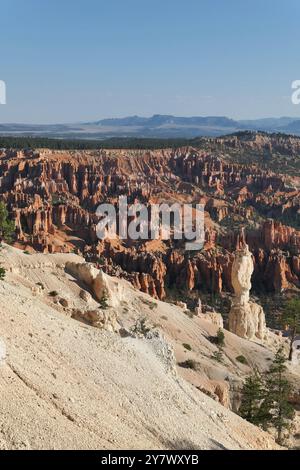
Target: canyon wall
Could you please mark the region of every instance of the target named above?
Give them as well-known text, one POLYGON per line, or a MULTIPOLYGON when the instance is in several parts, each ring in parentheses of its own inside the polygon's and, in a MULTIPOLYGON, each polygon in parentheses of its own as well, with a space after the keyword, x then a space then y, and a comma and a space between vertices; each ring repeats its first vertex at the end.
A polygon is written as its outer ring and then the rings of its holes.
POLYGON ((298 189, 290 184, 286 176, 261 169, 255 164, 241 165, 230 162, 221 152, 217 155, 211 151, 188 148, 175 150, 140 151, 134 150, 67 151, 62 152, 43 149, 34 151, 18 151, 1 150, 0 155, 0 197, 7 205, 16 226, 16 244, 27 250, 31 248, 46 253, 75 251, 83 253, 87 260, 94 261, 108 273, 124 277, 131 281, 135 286, 157 298, 164 299, 167 288, 213 292, 232 291, 231 272, 234 252, 239 242, 240 227, 246 227, 246 241, 254 257, 253 289, 276 292, 295 287, 300 287, 300 231, 284 223, 284 217, 296 217, 300 212, 300 194, 298 189), (205 247, 199 252, 185 252, 182 244, 174 240, 166 241, 96 240, 96 208, 102 201, 117 204, 118 195, 127 195, 129 203, 138 201, 149 205, 154 202, 202 203, 205 207, 205 247))

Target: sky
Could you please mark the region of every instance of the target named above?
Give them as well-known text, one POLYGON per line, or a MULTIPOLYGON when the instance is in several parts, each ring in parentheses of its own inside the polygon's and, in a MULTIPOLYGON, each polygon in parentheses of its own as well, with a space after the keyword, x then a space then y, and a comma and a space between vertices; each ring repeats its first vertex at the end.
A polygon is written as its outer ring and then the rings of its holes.
POLYGON ((135 115, 171 114, 179 116, 225 115, 235 119, 288 116, 300 117, 300 106, 291 103, 291 83, 300 78, 300 0, 78 0, 0 0, 0 79, 6 82, 6 105, 0 105, 0 122, 41 123, 59 123, 97 120, 102 118, 135 115))

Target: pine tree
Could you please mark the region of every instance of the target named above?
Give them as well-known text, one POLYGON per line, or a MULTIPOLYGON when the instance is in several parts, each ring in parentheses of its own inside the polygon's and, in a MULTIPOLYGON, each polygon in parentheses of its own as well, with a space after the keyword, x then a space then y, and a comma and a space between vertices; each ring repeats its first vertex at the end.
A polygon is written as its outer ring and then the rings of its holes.
POLYGON ((0 241, 1 243, 2 239, 6 240, 7 242, 11 241, 12 235, 15 227, 14 226, 14 222, 9 220, 7 208, 3 202, 0 202, 0 241))
MULTIPOLYGON (((14 230, 14 223, 8 219, 8 212, 4 203, 0 201, 0 250, 1 248, 1 244, 3 239, 7 241, 11 241, 12 234, 14 230)), ((6 273, 5 268, 1 267, 0 268, 0 281, 3 281, 6 273)))
POLYGON ((221 328, 219 328, 216 336, 210 337, 212 342, 217 345, 218 350, 213 353, 211 357, 215 360, 219 362, 222 362, 223 360, 223 349, 225 345, 225 337, 224 333, 221 328))
POLYGON ((253 424, 258 426, 262 424, 262 415, 260 412, 260 408, 262 400, 264 397, 264 385, 263 380, 261 374, 256 370, 252 376, 247 377, 244 383, 242 391, 242 400, 241 405, 239 411, 240 416, 253 424))
POLYGON ((284 326, 288 326, 290 331, 290 341, 289 360, 292 361, 293 348, 293 344, 295 340, 296 335, 300 332, 300 299, 296 298, 289 300, 286 304, 284 312, 282 316, 282 322, 284 326))
POLYGON ((279 445, 283 444, 284 438, 283 432, 289 429, 295 413, 293 408, 288 400, 291 392, 291 386, 285 376, 286 369, 286 359, 282 346, 276 354, 273 362, 266 376, 266 396, 261 406, 261 411, 265 418, 265 424, 267 428, 273 427, 276 430, 277 436, 276 440, 279 445))
POLYGON ((2 267, 0 267, 0 281, 3 281, 5 277, 6 272, 4 268, 2 267))
POLYGON ((223 348, 225 344, 225 337, 224 333, 220 327, 217 332, 216 343, 217 341, 217 344, 221 347, 219 348, 223 348))

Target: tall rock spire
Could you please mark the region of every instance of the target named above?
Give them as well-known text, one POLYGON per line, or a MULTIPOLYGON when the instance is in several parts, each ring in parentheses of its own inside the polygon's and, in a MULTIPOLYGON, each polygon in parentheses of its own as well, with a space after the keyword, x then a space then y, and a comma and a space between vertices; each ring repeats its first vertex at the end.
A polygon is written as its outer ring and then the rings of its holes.
POLYGON ((234 254, 235 258, 232 267, 232 283, 235 293, 231 309, 229 315, 229 330, 233 333, 243 338, 252 339, 258 338, 262 340, 266 338, 267 332, 264 310, 261 306, 254 302, 250 301, 251 279, 254 268, 252 256, 248 246, 245 241, 245 235, 242 231, 242 236, 238 242, 239 245, 234 254))

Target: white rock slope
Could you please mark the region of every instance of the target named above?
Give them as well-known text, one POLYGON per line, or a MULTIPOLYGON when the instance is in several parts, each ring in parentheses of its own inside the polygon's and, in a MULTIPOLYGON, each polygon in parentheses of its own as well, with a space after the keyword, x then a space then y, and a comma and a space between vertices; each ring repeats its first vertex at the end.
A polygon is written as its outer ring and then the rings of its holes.
MULTIPOLYGON (((10 247, 5 247, 0 255, 8 272, 5 281, 0 283, 0 336, 6 347, 6 359, 0 364, 0 449, 144 449, 162 448, 177 449, 186 448, 209 449, 267 449, 275 446, 271 437, 241 419, 166 368, 161 356, 156 350, 157 340, 129 337, 122 338, 117 334, 86 325, 71 318, 68 308, 86 308, 86 297, 81 294, 82 288, 74 277, 64 271, 64 264, 69 261, 77 263, 83 261, 75 255, 27 255, 10 247), (62 304, 54 297, 48 294, 54 290, 67 301, 62 304)), ((122 289, 128 289, 128 297, 141 303, 139 294, 122 281, 122 289)), ((160 316, 166 313, 162 303, 158 303, 155 314, 160 316)), ((173 307, 174 317, 182 318, 182 312, 177 307, 173 307)), ((91 308, 97 308, 97 301, 87 297, 91 308)), ((128 306, 128 318, 132 315, 128 306)))

